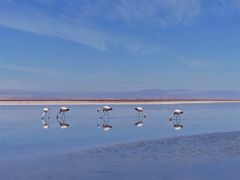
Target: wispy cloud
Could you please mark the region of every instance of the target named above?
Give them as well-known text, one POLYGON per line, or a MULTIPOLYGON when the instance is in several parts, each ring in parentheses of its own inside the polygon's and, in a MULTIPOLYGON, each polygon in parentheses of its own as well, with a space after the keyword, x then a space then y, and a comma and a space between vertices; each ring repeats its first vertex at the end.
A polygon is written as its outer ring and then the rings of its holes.
POLYGON ((102 33, 85 27, 84 26, 71 24, 71 22, 65 21, 46 15, 31 8, 24 9, 24 11, 21 11, 21 8, 14 4, 13 8, 6 11, 0 11, 0 25, 18 29, 25 31, 31 32, 53 37, 57 37, 77 42, 90 47, 96 48, 102 50, 107 51, 106 44, 108 40, 108 37, 102 33))
POLYGON ((62 18, 56 18, 56 17, 44 14, 30 7, 26 8, 22 11, 20 7, 15 3, 13 3, 8 11, 0 11, 0 25, 1 25, 21 30, 42 35, 61 38, 68 40, 77 42, 86 46, 98 49, 107 52, 115 48, 121 47, 129 52, 134 53, 148 54, 152 52, 157 49, 157 46, 146 43, 139 40, 130 40, 132 39, 127 37, 123 37, 120 35, 116 35, 109 33, 108 34, 88 27, 82 23, 76 22, 65 15, 67 14, 61 14, 62 18))
POLYGON ((197 69, 201 69, 216 68, 216 65, 211 62, 210 60, 206 59, 197 58, 189 57, 183 57, 179 58, 180 62, 185 66, 187 66, 187 67, 195 70, 197 69))
POLYGON ((115 4, 116 11, 115 16, 121 19, 124 19, 128 21, 136 21, 149 24, 156 25, 163 27, 169 25, 177 24, 185 22, 194 18, 201 13, 201 5, 199 0, 180 0, 182 1, 176 0, 156 0, 142 1, 136 0, 130 1, 126 0, 122 0, 115 4))
MULTIPOLYGON (((118 0, 114 1, 100 0, 96 1, 76 0, 58 0, 46 1, 36 0, 25 2, 21 2, 14 0, 2 0, 0 8, 0 25, 47 36, 62 38, 67 40, 74 41, 83 45, 105 51, 110 51, 115 48, 118 47, 125 49, 133 53, 138 53, 149 54, 155 52, 159 52, 159 43, 156 44, 147 42, 144 38, 136 37, 135 34, 121 34, 114 25, 123 23, 124 27, 131 26, 136 26, 141 28, 145 26, 150 26, 156 28, 161 28, 174 25, 184 24, 192 21, 206 11, 203 1, 199 0, 141 0, 118 0)), ((222 3, 218 3, 219 5, 218 10, 225 6, 227 1, 221 0, 222 3)), ((232 0, 235 4, 239 4, 237 0, 232 0)))
POLYGON ((65 0, 61 1, 62 7, 57 9, 56 6, 59 2, 54 0, 49 2, 35 0, 28 3, 22 3, 13 0, 5 1, 1 1, 0 16, 0 25, 18 29, 21 30, 48 36, 61 38, 77 42, 86 46, 105 51, 108 51, 117 46, 123 47, 130 52, 135 53, 144 52, 143 54, 153 53, 157 48, 157 46, 146 43, 140 38, 136 40, 132 41, 131 35, 123 35, 125 36, 118 35, 110 30, 110 32, 103 28, 96 28, 91 23, 92 19, 100 22, 107 20, 111 21, 121 19, 125 21, 131 21, 132 24, 136 19, 143 22, 150 21, 156 21, 162 25, 166 24, 166 20, 160 16, 157 10, 159 7, 172 9, 172 12, 179 22, 187 16, 194 16, 193 12, 194 8, 191 8, 191 13, 187 10, 190 3, 181 3, 181 10, 177 9, 178 5, 175 7, 176 2, 168 0, 169 1, 157 1, 153 0, 149 1, 127 1, 123 0, 117 1, 108 1, 102 0, 94 2, 90 1, 85 1, 65 0), (54 11, 47 11, 45 10, 53 7, 54 11))
POLYGON ((200 14, 202 9, 200 0, 148 0, 149 1, 141 0, 120 0, 112 1, 100 0, 93 3, 92 1, 81 1, 80 6, 76 6, 77 0, 73 0, 71 1, 67 1, 67 7, 72 8, 77 11, 74 14, 87 18, 89 17, 94 18, 101 20, 121 20, 135 24, 138 23, 158 25, 158 23, 167 25, 172 24, 179 24, 194 18, 200 14))
POLYGON ((40 68, 33 67, 29 67, 16 65, 4 64, 0 64, 0 69, 5 69, 7 70, 20 72, 33 74, 37 75, 41 75, 57 77, 67 79, 77 79, 77 76, 71 73, 70 73, 63 71, 52 69, 43 68, 39 67, 40 68))

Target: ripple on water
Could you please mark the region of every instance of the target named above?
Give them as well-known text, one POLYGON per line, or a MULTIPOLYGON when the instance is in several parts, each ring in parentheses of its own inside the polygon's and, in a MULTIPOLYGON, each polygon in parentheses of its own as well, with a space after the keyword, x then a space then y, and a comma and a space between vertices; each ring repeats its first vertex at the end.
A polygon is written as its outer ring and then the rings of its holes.
POLYGON ((94 149, 84 152, 88 157, 90 156, 94 158, 105 158, 109 159, 114 158, 127 158, 129 157, 146 161, 149 160, 168 160, 166 161, 172 160, 191 161, 198 160, 204 158, 218 159, 221 157, 240 157, 240 132, 227 132, 225 133, 217 133, 201 135, 186 136, 171 138, 156 140, 152 140, 142 141, 134 143, 121 144, 111 145, 94 149))
POLYGON ((48 157, 25 163, 10 165, 3 166, 3 178, 12 179, 19 179, 19 177, 24 177, 24 179, 105 179, 158 179, 237 179, 240 175, 239 171, 240 159, 240 131, 235 132, 230 132, 178 137, 156 140, 138 141, 140 142, 104 146, 76 152, 70 152, 61 155, 48 157), (14 173, 9 172, 14 169, 14 173))

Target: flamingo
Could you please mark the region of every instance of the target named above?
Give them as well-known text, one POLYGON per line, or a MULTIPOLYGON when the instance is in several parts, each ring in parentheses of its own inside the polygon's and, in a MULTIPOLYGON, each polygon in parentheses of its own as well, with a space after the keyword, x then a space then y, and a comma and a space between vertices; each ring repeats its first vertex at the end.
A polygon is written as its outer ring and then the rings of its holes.
POLYGON ((109 123, 109 114, 108 112, 112 110, 113 110, 113 108, 109 106, 103 106, 102 108, 98 108, 97 111, 98 112, 100 112, 104 114, 98 118, 102 119, 102 121, 101 125, 99 124, 96 126, 99 128, 101 128, 105 131, 109 131, 112 127, 109 123))
POLYGON ((138 127, 142 127, 143 125, 143 119, 147 117, 146 116, 143 111, 143 108, 141 107, 135 107, 137 108, 133 108, 137 111, 137 121, 134 125, 138 127))
POLYGON ((179 130, 183 128, 183 125, 181 123, 181 114, 183 114, 183 111, 178 109, 174 110, 172 115, 170 116, 169 121, 173 123, 173 126, 175 130, 179 130))
POLYGON ((62 108, 61 106, 57 115, 57 121, 59 122, 60 128, 64 129, 69 127, 70 125, 69 124, 65 122, 65 112, 69 111, 70 109, 64 106, 62 106, 62 108), (61 115, 60 118, 61 118, 59 121, 59 115, 61 115))

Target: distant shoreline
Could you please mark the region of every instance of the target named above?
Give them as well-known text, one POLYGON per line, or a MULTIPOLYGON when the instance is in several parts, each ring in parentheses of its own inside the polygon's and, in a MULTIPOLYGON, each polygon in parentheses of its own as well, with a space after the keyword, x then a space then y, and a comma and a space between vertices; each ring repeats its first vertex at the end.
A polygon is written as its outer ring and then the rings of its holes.
POLYGON ((142 105, 140 104, 147 105, 162 105, 167 104, 165 105, 176 104, 203 104, 222 103, 240 103, 240 100, 0 100, 0 106, 17 105, 103 105, 107 104, 112 105, 142 105))

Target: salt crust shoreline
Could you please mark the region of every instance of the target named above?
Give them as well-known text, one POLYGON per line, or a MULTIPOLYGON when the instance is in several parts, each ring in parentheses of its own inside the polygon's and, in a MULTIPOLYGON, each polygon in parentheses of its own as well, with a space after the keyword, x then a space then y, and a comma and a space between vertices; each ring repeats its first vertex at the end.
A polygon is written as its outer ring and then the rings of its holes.
POLYGON ((240 103, 240 100, 180 100, 176 101, 172 100, 168 101, 166 100, 152 101, 137 100, 137 101, 132 100, 130 101, 122 101, 116 100, 118 101, 110 100, 89 101, 73 100, 45 100, 40 100, 42 101, 36 100, 32 100, 34 101, 28 100, 1 100, 0 102, 0 106, 20 105, 107 105, 105 104, 112 105, 162 105, 181 104, 205 104, 224 103, 240 103))

